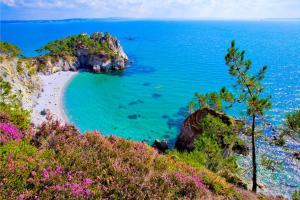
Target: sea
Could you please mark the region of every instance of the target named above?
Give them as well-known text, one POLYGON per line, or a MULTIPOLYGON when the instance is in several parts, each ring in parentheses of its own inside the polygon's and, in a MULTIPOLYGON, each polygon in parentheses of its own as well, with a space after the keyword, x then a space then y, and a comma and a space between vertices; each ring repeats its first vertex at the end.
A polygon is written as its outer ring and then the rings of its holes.
MULTIPOLYGON (((29 57, 39 55, 35 50, 54 40, 79 33, 108 32, 118 39, 129 58, 128 68, 122 71, 106 74, 96 74, 88 72, 80 72, 70 83, 66 88, 64 96, 64 105, 69 121, 84 132, 98 129, 103 135, 114 135, 133 140, 146 142, 151 145, 155 139, 166 140, 172 145, 180 132, 180 125, 188 114, 188 105, 193 99, 196 92, 203 94, 208 92, 219 91, 221 87, 226 86, 229 90, 233 90, 234 81, 229 74, 224 58, 232 40, 235 40, 236 46, 241 50, 246 50, 245 57, 252 60, 252 67, 251 72, 256 72, 264 65, 268 66, 266 77, 263 82, 266 96, 272 96, 272 109, 266 113, 265 119, 269 124, 263 134, 270 137, 275 134, 277 129, 281 127, 286 114, 300 108, 300 21, 277 20, 233 21, 219 21, 141 20, 119 19, 72 19, 68 20, 18 21, 0 21, 0 39, 15 44, 23 50, 24 55, 29 57)), ((264 140, 258 140, 258 152, 259 156, 265 155, 275 160, 277 164, 272 171, 259 166, 258 181, 262 187, 261 191, 272 195, 283 194, 290 198, 293 191, 300 188, 300 162, 292 158, 291 153, 287 153, 286 148, 281 148, 268 145, 264 140)), ((251 174, 250 165, 250 157, 243 157, 239 156, 239 163, 244 169, 242 174, 244 178, 250 181, 251 174)), ((245 117, 243 106, 235 105, 230 109, 226 109, 226 112, 236 117, 245 117)), ((288 147, 300 152, 300 145, 288 140, 288 147)))

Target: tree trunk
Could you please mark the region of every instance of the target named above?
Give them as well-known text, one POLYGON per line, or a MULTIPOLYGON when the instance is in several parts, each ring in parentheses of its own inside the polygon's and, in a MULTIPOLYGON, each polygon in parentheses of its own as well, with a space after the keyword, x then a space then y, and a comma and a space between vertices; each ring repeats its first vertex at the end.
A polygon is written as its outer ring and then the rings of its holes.
POLYGON ((253 115, 252 118, 252 130, 251 134, 252 138, 252 159, 253 175, 252 180, 253 182, 252 191, 256 193, 257 189, 257 173, 256 175, 257 171, 256 160, 255 138, 255 115, 253 115))

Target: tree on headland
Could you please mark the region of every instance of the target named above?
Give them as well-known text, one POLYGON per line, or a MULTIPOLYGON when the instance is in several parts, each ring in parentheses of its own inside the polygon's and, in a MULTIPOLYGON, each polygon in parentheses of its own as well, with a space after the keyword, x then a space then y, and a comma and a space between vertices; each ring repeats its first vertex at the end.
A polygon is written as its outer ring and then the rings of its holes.
POLYGON ((263 66, 258 73, 254 74, 250 74, 251 64, 252 66, 251 60, 245 58, 245 51, 240 51, 235 47, 235 43, 236 42, 232 41, 231 46, 228 50, 225 59, 226 63, 229 67, 229 74, 235 78, 236 82, 233 87, 237 90, 238 97, 234 101, 240 103, 245 103, 247 109, 246 111, 247 115, 251 118, 251 132, 252 154, 252 161, 253 173, 252 180, 253 182, 252 191, 255 192, 257 191, 257 173, 256 150, 256 130, 255 130, 257 122, 256 121, 257 117, 263 116, 265 111, 271 109, 271 104, 270 97, 262 97, 264 89, 260 82, 264 79, 267 67, 268 66, 263 66))

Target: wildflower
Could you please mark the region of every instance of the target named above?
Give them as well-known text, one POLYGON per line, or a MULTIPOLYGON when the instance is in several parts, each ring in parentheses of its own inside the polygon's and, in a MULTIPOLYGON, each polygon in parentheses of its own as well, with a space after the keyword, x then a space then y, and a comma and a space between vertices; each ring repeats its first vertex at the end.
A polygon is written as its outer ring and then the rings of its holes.
POLYGON ((62 174, 62 167, 57 167, 55 171, 59 174, 62 174))
POLYGON ((49 179, 50 176, 49 175, 48 171, 46 169, 42 169, 42 173, 43 179, 44 181, 49 179))
POLYGON ((83 185, 87 186, 85 185, 89 185, 93 184, 93 180, 89 179, 91 178, 86 178, 85 180, 84 178, 83 185))
POLYGON ((22 137, 21 133, 19 131, 16 126, 13 125, 8 123, 0 123, 0 142, 4 143, 7 139, 20 140, 22 137))

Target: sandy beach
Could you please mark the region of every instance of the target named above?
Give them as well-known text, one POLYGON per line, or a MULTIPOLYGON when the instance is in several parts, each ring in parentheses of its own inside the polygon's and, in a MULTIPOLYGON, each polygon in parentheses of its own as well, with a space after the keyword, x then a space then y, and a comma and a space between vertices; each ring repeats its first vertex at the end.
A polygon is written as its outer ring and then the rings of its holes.
POLYGON ((66 71, 68 72, 59 72, 49 75, 39 75, 41 80, 42 85, 42 89, 36 96, 33 100, 34 102, 32 114, 32 120, 35 125, 41 124, 45 119, 45 112, 51 112, 55 118, 64 122, 68 122, 68 119, 65 113, 64 108, 63 99, 64 89, 72 79, 78 72, 66 71))

